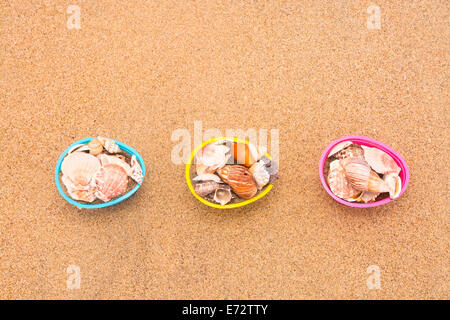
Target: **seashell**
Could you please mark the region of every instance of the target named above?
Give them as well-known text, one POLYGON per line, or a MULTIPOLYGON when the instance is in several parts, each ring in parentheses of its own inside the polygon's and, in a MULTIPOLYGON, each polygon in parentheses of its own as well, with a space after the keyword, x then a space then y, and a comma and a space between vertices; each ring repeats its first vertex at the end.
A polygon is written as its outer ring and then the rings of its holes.
POLYGON ((376 192, 380 193, 390 191, 386 184, 378 175, 375 171, 371 170, 370 166, 364 159, 358 158, 346 158, 339 161, 344 170, 346 178, 350 183, 354 189, 361 191, 365 191, 376 192))
POLYGON ((94 177, 97 188, 95 193, 96 197, 100 199, 105 202, 109 201, 114 198, 124 194, 127 189, 128 181, 128 176, 125 170, 120 166, 116 164, 112 163, 101 167, 94 177))
POLYGON ((257 192, 257 187, 249 170, 245 167, 241 165, 228 165, 216 171, 222 179, 224 181, 228 184, 237 195, 245 199, 249 199, 253 197, 257 192))
POLYGON ((230 191, 230 186, 221 184, 215 191, 213 200, 221 205, 224 205, 230 202, 232 198, 231 189, 230 191))
POLYGON ((329 173, 327 179, 330 190, 338 197, 344 199, 351 199, 347 201, 352 201, 353 198, 361 193, 361 192, 353 188, 353 187, 346 178, 344 169, 342 167, 339 160, 335 160, 330 163, 330 168, 329 173))
POLYGON ((363 149, 359 146, 352 146, 348 147, 335 154, 335 157, 338 159, 353 158, 363 158, 364 153, 363 149))
POLYGON ((383 179, 387 185, 389 189, 389 194, 391 199, 396 199, 400 194, 400 192, 402 188, 402 183, 400 177, 395 173, 388 173, 384 175, 383 179))
POLYGON ((214 181, 207 181, 205 182, 201 182, 196 184, 194 188, 195 193, 202 197, 214 192, 218 189, 219 185, 220 184, 214 181))
POLYGON ((74 185, 74 184, 70 179, 70 178, 64 175, 63 175, 61 179, 64 184, 66 187, 70 197, 75 200, 79 200, 88 202, 92 202, 96 199, 95 192, 95 186, 90 185, 80 188, 74 185))
POLYGON ((237 142, 238 143, 234 143, 233 150, 233 155, 236 161, 236 164, 240 165, 244 165, 248 167, 252 166, 255 162, 259 161, 262 157, 267 151, 266 147, 258 146, 258 147, 252 144, 241 143, 237 142))
POLYGON ((113 140, 102 137, 97 137, 97 138, 101 143, 105 149, 107 151, 110 153, 118 153, 122 150, 119 147, 113 140))
POLYGON ((400 167, 396 163, 390 155, 379 149, 365 146, 362 146, 364 153, 364 157, 365 159, 373 170, 381 174, 392 172, 398 175, 400 171, 400 167))
POLYGON ((270 178, 270 174, 269 173, 266 169, 265 162, 263 161, 258 161, 248 170, 252 173, 253 177, 258 189, 261 190, 265 185, 269 183, 270 178))
POLYGON ((333 147, 328 155, 328 158, 332 156, 342 150, 348 147, 353 144, 351 141, 346 141, 342 142, 333 147))
POLYGON ((141 166, 137 159, 135 155, 132 155, 131 160, 131 172, 130 176, 136 183, 141 184, 142 184, 143 180, 143 174, 141 166))
POLYGON ((113 156, 105 154, 100 154, 96 157, 100 160, 102 166, 104 166, 108 164, 112 164, 113 163, 118 165, 122 167, 126 172, 128 176, 130 176, 132 172, 131 167, 130 165, 120 158, 116 156, 113 156))
POLYGON ((231 155, 229 154, 230 148, 224 145, 218 145, 213 143, 208 145, 207 145, 197 152, 195 157, 196 163, 196 171, 198 175, 209 173, 213 173, 219 168, 225 166, 231 155))
POLYGON ((218 183, 222 182, 221 181, 220 179, 217 175, 213 174, 211 174, 205 173, 207 174, 202 174, 197 176, 192 179, 194 181, 214 181, 218 183))
POLYGON ((101 166, 100 162, 97 158, 90 154, 83 152, 73 152, 65 157, 62 163, 61 168, 62 173, 70 179, 73 183, 76 188, 88 186, 92 179, 94 175, 101 166))
POLYGON ((94 155, 95 156, 99 155, 103 150, 103 146, 99 139, 97 138, 93 138, 88 144, 90 154, 94 155))

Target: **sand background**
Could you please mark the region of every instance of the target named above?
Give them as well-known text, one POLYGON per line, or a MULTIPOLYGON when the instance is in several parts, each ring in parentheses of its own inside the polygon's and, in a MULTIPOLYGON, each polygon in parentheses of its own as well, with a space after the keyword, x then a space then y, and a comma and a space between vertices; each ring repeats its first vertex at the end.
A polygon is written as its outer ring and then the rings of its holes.
POLYGON ((0 173, 0 298, 149 298, 234 298, 305 299, 316 298, 449 298, 448 141, 449 1, 376 1, 382 12, 382 30, 368 30, 366 26, 368 1, 130 1, 1 1, 0 12, 0 173), (203 128, 280 129, 280 179, 268 195, 253 205, 231 211, 218 211, 203 205, 190 194, 184 179, 184 167, 171 162, 172 131, 184 127, 193 134, 194 121, 202 121, 203 128), (320 185, 317 165, 323 149, 334 139, 351 134, 367 135, 389 145, 406 159, 412 173, 408 191, 396 202, 366 210, 350 209, 333 201, 320 185), (148 169, 145 182, 133 198, 112 208, 85 212, 70 205, 59 195, 54 182, 54 167, 59 156, 73 141, 96 135, 111 137, 133 146, 143 156, 148 169), (68 30, 66 8, 73 3, 81 7, 81 30, 68 30), (68 291, 66 267, 73 264, 81 268, 81 289, 68 291), (366 267, 377 264, 381 271, 381 290, 368 290, 366 267))

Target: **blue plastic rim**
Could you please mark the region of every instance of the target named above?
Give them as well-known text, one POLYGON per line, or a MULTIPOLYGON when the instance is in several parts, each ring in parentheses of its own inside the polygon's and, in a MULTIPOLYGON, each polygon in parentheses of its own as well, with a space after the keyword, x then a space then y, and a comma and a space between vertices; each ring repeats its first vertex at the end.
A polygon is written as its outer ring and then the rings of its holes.
MULTIPOLYGON (((78 202, 68 196, 64 191, 60 183, 59 175, 60 173, 62 163, 69 150, 75 146, 83 144, 88 144, 95 137, 93 137, 80 140, 74 143, 65 150, 60 156, 56 166, 55 173, 55 180, 57 188, 62 197, 71 204, 80 208, 89 209, 94 209, 112 206, 121 202, 127 199, 133 195, 137 191, 141 185, 137 184, 134 188, 125 194, 115 199, 108 202, 96 204, 87 204, 78 202)), ((109 139, 114 141, 118 145, 120 149, 126 152, 131 155, 135 155, 140 164, 142 171, 143 176, 145 179, 145 165, 143 159, 139 153, 132 148, 125 144, 120 142, 113 139, 109 139)))

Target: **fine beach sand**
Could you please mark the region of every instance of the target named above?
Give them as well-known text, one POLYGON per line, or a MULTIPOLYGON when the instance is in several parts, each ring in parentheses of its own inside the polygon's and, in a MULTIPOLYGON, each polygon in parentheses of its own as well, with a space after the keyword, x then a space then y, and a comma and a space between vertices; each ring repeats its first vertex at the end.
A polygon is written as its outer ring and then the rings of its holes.
POLYGON ((448 217, 449 95, 449 10, 448 1, 375 1, 381 9, 381 30, 368 30, 366 26, 368 1, 202 1, 90 1, 86 0, 52 1, 2 1, 0 5, 0 141, 2 148, 0 155, 0 299, 108 299, 112 298, 179 299, 317 299, 347 298, 366 299, 449 299, 449 221, 448 217), (171 162, 172 131, 185 128, 193 134, 194 121, 202 121, 203 129, 279 129, 280 177, 269 195, 249 206, 229 211, 217 210, 202 205, 189 191, 184 178, 184 167, 171 162), (369 136, 390 146, 405 158, 412 174, 409 186, 402 198, 385 206, 362 210, 340 206, 321 187, 317 165, 322 152, 332 140, 351 134, 369 136), (143 157, 147 167, 146 181, 131 199, 113 207, 86 212, 70 205, 57 193, 53 172, 59 155, 76 140, 98 135, 117 139, 136 149, 143 157), (68 30, 66 9, 71 4, 81 7, 81 30, 68 30), (78 265, 82 276, 80 290, 67 290, 67 266, 78 265), (369 290, 366 284, 368 266, 380 267, 381 290, 369 290))

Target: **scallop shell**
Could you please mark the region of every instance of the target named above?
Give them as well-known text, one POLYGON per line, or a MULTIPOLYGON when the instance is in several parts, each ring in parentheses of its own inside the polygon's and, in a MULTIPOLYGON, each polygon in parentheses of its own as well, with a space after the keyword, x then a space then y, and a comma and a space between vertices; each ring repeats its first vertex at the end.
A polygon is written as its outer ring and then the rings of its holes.
POLYGON ((335 160, 330 163, 330 168, 327 179, 330 190, 338 197, 344 199, 350 199, 347 201, 357 201, 351 199, 360 194, 360 191, 354 189, 345 176, 345 172, 341 165, 339 160, 335 160))
POLYGON ((103 167, 104 166, 108 164, 116 164, 122 167, 126 172, 128 176, 130 176, 132 172, 131 166, 123 160, 120 158, 116 156, 113 156, 105 154, 101 154, 96 157, 100 160, 100 161, 103 167))
POLYGON ((267 152, 267 148, 260 146, 256 146, 252 144, 241 143, 237 142, 238 143, 234 143, 233 150, 233 155, 238 165, 244 165, 248 167, 252 166, 256 162, 260 160, 263 155, 267 152))
POLYGON ((401 169, 396 163, 392 157, 383 151, 379 149, 365 146, 362 146, 364 153, 364 157, 365 159, 373 170, 381 174, 389 173, 392 172, 398 175, 401 169))
POLYGON ((128 181, 128 176, 124 169, 120 166, 116 164, 107 164, 99 169, 99 170, 95 175, 95 181, 97 188, 95 195, 100 199, 105 202, 109 201, 114 198, 124 194, 127 189, 128 181))
POLYGON ((245 199, 249 199, 253 197, 257 192, 257 187, 249 170, 245 167, 241 165, 228 165, 216 171, 222 179, 224 181, 228 184, 237 195, 245 199))
POLYGON ((214 181, 205 181, 207 182, 203 182, 197 183, 194 187, 194 189, 195 193, 202 197, 214 192, 218 189, 219 185, 220 184, 214 181))
POLYGON ((88 186, 92 179, 94 175, 101 166, 100 161, 94 156, 90 154, 83 152, 73 152, 65 157, 62 163, 61 168, 62 173, 70 179, 73 183, 76 188, 86 186, 88 186))
POLYGON ((361 191, 368 191, 377 193, 388 192, 389 189, 384 181, 380 178, 376 172, 371 169, 368 163, 364 160, 360 158, 347 158, 339 161, 344 170, 346 178, 355 189, 361 191))
POLYGON ((262 161, 257 161, 249 170, 252 174, 255 181, 258 189, 261 190, 264 186, 268 184, 270 179, 270 175, 268 171, 266 169, 265 163, 262 161))
POLYGON ((142 184, 143 180, 143 174, 141 166, 137 159, 135 155, 132 155, 131 160, 131 173, 130 177, 136 182, 139 184, 142 184))
POLYGON ((103 150, 103 146, 99 139, 98 138, 94 138, 88 143, 89 151, 92 155, 96 156, 100 154, 103 150))
POLYGON ((360 158, 362 159, 364 155, 364 150, 359 146, 351 146, 342 150, 335 154, 336 159, 355 158, 360 158))
POLYGON ((106 150, 110 153, 119 153, 121 150, 117 144, 116 145, 115 141, 107 138, 101 137, 97 137, 97 138, 102 144, 105 149, 106 150))

